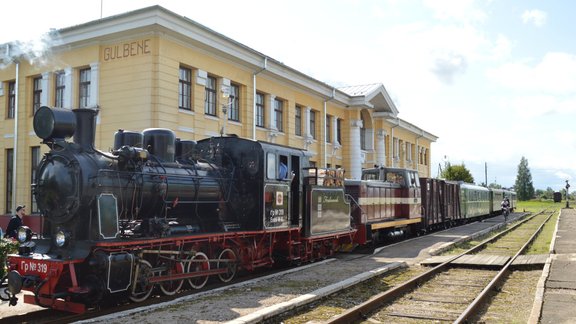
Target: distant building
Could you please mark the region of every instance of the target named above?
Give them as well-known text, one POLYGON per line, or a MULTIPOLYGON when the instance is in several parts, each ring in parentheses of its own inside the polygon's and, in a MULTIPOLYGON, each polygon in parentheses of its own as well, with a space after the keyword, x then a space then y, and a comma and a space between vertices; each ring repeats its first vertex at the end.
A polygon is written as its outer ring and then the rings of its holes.
POLYGON ((316 166, 344 167, 348 178, 359 178, 363 167, 382 165, 417 169, 421 176, 431 176, 430 147, 437 137, 397 117, 398 111, 382 84, 337 88, 319 81, 191 20, 158 6, 154 6, 58 30, 55 41, 40 59, 29 60, 21 56, 12 61, 8 58, 19 45, 15 43, 0 45, 0 56, 5 58, 0 64, 0 127, 3 137, 0 141, 0 203, 6 213, 13 213, 14 199, 31 207, 31 212, 38 212, 29 185, 35 181, 33 171, 47 149, 34 134, 32 122, 35 110, 42 106, 69 108, 90 108, 98 110, 96 147, 105 151, 113 146, 114 133, 119 129, 135 131, 156 127, 173 129, 178 138, 196 140, 224 133, 306 149, 316 166), (14 165, 14 154, 18 162, 14 165))

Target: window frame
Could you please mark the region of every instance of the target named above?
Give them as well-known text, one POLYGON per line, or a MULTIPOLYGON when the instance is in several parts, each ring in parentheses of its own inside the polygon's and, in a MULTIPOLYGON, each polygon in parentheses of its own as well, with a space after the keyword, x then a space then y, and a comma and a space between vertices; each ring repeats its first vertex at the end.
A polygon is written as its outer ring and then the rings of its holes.
POLYGON ((217 79, 212 76, 207 76, 206 80, 205 91, 204 114, 210 116, 217 117, 217 79))
POLYGON ((309 124, 310 132, 310 136, 313 138, 311 139, 316 139, 316 111, 314 110, 310 110, 309 124))
POLYGON ((325 133, 326 138, 325 139, 326 143, 330 143, 331 141, 331 136, 332 138, 331 132, 332 126, 331 128, 332 116, 330 115, 326 115, 326 121, 325 119, 326 127, 325 133))
POLYGON ((64 107, 65 85, 66 81, 65 80, 65 72, 63 71, 57 71, 54 75, 54 85, 55 83, 54 92, 54 107, 60 108, 64 108, 63 105, 64 107))
POLYGON ((189 111, 193 111, 192 98, 193 93, 192 88, 192 69, 180 65, 179 70, 179 88, 178 92, 179 100, 179 109, 189 111))
POLYGON ((255 122, 256 126, 261 127, 265 127, 265 95, 262 93, 258 93, 257 91, 256 96, 256 114, 255 118, 256 118, 255 122))
MULTIPOLYGON (((41 151, 40 146, 33 146, 30 148, 31 154, 31 182, 29 183, 35 184, 36 182, 36 170, 38 167, 40 163, 41 159, 41 151)), ((30 211, 33 212, 39 212, 36 199, 34 193, 32 189, 31 196, 31 202, 30 207, 31 205, 30 211)))
POLYGON ((90 67, 87 68, 83 68, 79 70, 79 79, 78 83, 79 87, 79 94, 78 98, 79 100, 78 104, 79 108, 88 108, 90 103, 91 81, 92 72, 90 67))
POLYGON ((299 105, 296 105, 295 108, 295 135, 300 136, 302 136, 302 115, 303 107, 299 105))
POLYGON ((336 126, 337 130, 336 129, 337 142, 340 144, 342 144, 341 132, 342 130, 341 126, 342 120, 341 118, 338 118, 336 122, 336 126))
POLYGON ((13 119, 15 118, 16 102, 16 81, 10 81, 9 80, 8 85, 7 108, 6 115, 6 119, 13 119))
POLYGON ((228 112, 228 119, 232 121, 240 122, 240 86, 236 84, 232 83, 230 86, 230 89, 228 101, 229 105, 228 112))
POLYGON ((283 123, 284 125, 284 120, 283 116, 284 112, 284 100, 275 97, 274 102, 274 110, 275 122, 275 126, 278 131, 283 132, 284 130, 283 123))
POLYGON ((14 193, 13 186, 14 166, 13 162, 14 158, 14 148, 9 148, 5 150, 6 163, 5 176, 6 174, 5 181, 6 190, 5 195, 5 205, 6 213, 8 214, 12 213, 12 198, 14 193))
POLYGON ((32 106, 33 108, 32 113, 35 114, 37 110, 41 107, 42 103, 41 100, 43 88, 42 90, 42 80, 43 80, 42 76, 38 76, 40 77, 34 77, 32 80, 32 89, 33 87, 32 96, 32 106))

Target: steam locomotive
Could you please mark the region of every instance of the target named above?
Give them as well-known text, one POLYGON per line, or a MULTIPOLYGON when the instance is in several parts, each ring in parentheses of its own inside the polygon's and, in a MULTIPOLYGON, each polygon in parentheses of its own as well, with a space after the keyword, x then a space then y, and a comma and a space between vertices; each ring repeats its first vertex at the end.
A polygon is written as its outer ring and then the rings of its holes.
POLYGON ((19 252, 8 257, 8 273, 1 283, 12 306, 17 303, 17 294, 23 290, 34 293, 24 295, 24 302, 65 311, 81 313, 105 300, 145 301, 155 290, 170 296, 184 288, 201 289, 211 277, 229 283, 240 270, 249 271, 282 263, 310 262, 361 246, 369 246, 386 238, 425 231, 475 217, 493 214, 491 210, 474 216, 461 213, 460 184, 420 178, 415 170, 381 168, 364 170, 362 180, 345 180, 343 170, 316 168, 311 165, 306 151, 275 144, 229 136, 207 138, 197 142, 178 139, 171 130, 155 128, 137 132, 118 130, 111 153, 94 149, 96 110, 41 107, 34 116, 34 131, 50 149, 36 169, 36 182, 33 186, 34 195, 44 218, 44 225, 38 239, 32 239, 32 230, 24 226, 18 230, 19 252))

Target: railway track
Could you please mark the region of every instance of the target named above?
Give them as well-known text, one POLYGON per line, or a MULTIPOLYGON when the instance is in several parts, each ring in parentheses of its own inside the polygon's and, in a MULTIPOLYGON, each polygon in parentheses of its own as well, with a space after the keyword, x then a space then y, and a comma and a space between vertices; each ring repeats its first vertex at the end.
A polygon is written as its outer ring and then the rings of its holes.
MULTIPOLYGON (((4 317, 0 317, 0 323, 38 323, 47 324, 56 323, 54 324, 71 323, 87 320, 120 312, 123 312, 144 307, 149 307, 161 303, 165 303, 197 294, 206 292, 229 286, 225 283, 214 280, 201 289, 197 290, 193 289, 186 289, 175 295, 167 296, 159 294, 153 298, 137 303, 132 303, 126 302, 121 304, 105 305, 89 310, 85 313, 81 314, 76 314, 50 309, 41 309, 23 314, 4 317)), ((239 284, 286 270, 287 269, 272 269, 274 270, 260 271, 247 274, 236 279, 235 283, 239 284)))
MULTIPOLYGON (((412 267, 406 271, 380 278, 366 287, 355 288, 356 293, 350 289, 327 298, 319 303, 302 307, 291 314, 282 314, 277 318, 269 318, 266 323, 278 322, 295 323, 312 320, 333 323, 350 323, 363 321, 389 323, 438 322, 451 321, 457 323, 468 321, 479 313, 479 307, 486 306, 486 300, 494 298, 495 291, 500 287, 511 272, 510 267, 536 237, 544 225, 554 213, 541 212, 527 218, 497 235, 457 255, 441 257, 446 261, 436 262, 442 264, 425 271, 422 266, 412 267), (464 258, 480 258, 501 261, 482 266, 461 265, 464 258), (367 295, 366 291, 372 291, 372 295, 367 295), (382 289, 378 293, 376 285, 382 289), (342 314, 342 308, 348 310, 342 314)), ((517 283, 515 272, 510 283, 517 283)))
POLYGON ((491 292, 501 285, 511 271, 511 265, 527 248, 554 213, 541 212, 526 219, 505 231, 456 256, 450 257, 447 261, 420 275, 394 288, 382 293, 328 321, 330 323, 349 323, 358 322, 368 319, 375 322, 401 322, 416 319, 434 321, 448 321, 456 323, 464 323, 470 320, 487 300, 491 292), (508 257, 504 265, 497 265, 485 266, 473 269, 467 268, 455 268, 456 260, 471 254, 490 255, 496 255, 508 257), (499 268, 497 270, 487 269, 495 267, 499 268))

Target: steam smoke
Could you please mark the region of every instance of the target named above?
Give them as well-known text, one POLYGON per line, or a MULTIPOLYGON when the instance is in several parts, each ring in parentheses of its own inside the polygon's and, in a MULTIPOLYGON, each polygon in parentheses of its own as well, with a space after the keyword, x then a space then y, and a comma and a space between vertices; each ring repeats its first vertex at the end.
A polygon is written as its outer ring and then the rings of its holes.
POLYGON ((53 48, 61 43, 57 30, 53 29, 34 40, 26 41, 15 41, 1 45, 0 46, 0 69, 3 69, 12 63, 26 61, 31 65, 42 65, 50 60, 51 52, 53 48))

